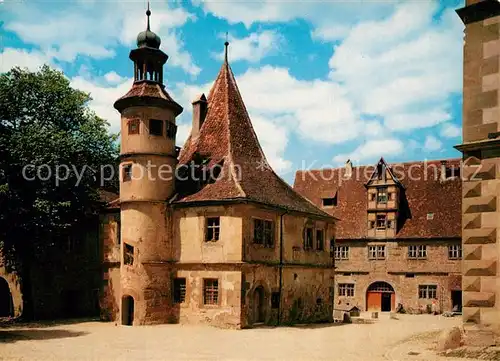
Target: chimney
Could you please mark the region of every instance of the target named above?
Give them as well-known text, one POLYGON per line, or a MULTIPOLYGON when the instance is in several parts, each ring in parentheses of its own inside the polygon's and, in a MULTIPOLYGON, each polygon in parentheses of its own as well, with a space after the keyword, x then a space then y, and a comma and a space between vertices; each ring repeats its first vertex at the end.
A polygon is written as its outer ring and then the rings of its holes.
POLYGON ((192 121, 192 129, 191 134, 193 138, 199 135, 199 132, 202 126, 206 116, 208 104, 207 100, 203 92, 200 96, 195 99, 192 103, 193 108, 192 121))
POLYGON ((352 163, 350 159, 348 159, 345 164, 345 171, 344 175, 347 179, 351 178, 352 174, 352 163))

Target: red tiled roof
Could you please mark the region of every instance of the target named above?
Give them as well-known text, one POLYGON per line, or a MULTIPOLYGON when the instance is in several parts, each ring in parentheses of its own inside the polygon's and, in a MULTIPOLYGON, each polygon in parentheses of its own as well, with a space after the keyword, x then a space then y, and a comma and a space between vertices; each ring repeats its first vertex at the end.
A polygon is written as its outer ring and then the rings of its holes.
POLYGON ((101 202, 106 204, 106 208, 110 209, 115 208, 119 208, 119 195, 116 193, 108 191, 103 189, 99 189, 98 191, 100 200, 101 202))
POLYGON ((221 175, 214 182, 206 184, 200 189, 190 194, 179 194, 176 203, 211 201, 238 200, 247 200, 259 202, 278 207, 325 217, 331 217, 296 192, 271 169, 260 146, 235 80, 234 75, 228 63, 225 60, 222 66, 208 97, 208 110, 202 126, 196 138, 190 135, 179 157, 179 165, 183 166, 191 162, 199 154, 211 160, 205 165, 209 168, 223 162, 221 175))
POLYGON ((150 102, 161 102, 172 108, 177 115, 181 113, 183 109, 179 104, 175 102, 165 89, 164 86, 152 81, 143 80, 135 82, 129 91, 115 102, 114 107, 121 112, 126 106, 136 105, 135 102, 139 105, 146 105, 150 102))
MULTIPOLYGON (((400 204, 400 215, 404 220, 396 236, 398 238, 438 238, 461 237, 461 177, 452 178, 442 181, 440 177, 441 173, 441 160, 434 161, 402 163, 389 165, 395 177, 399 180, 403 187, 402 197, 400 204), (427 219, 427 213, 434 213, 433 219, 427 219)), ((297 171, 293 188, 319 206, 322 206, 322 198, 327 198, 328 193, 333 197, 337 191, 337 206, 324 210, 339 219, 337 226, 337 239, 361 239, 366 238, 367 230, 367 204, 368 198, 365 186, 374 171, 374 166, 352 167, 352 175, 350 179, 344 179, 345 168, 297 171)), ((460 166, 460 159, 447 159, 444 164, 457 170, 460 166)))

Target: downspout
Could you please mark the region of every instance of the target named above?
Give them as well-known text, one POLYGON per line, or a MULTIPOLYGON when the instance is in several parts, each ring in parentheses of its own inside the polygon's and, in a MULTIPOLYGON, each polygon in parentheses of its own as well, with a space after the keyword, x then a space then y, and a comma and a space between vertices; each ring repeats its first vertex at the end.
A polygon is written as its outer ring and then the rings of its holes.
POLYGON ((278 325, 282 324, 281 323, 282 300, 283 290, 283 286, 282 282, 283 278, 283 259, 284 255, 283 246, 283 216, 287 214, 288 212, 289 211, 285 211, 284 213, 280 215, 280 249, 279 270, 279 294, 278 315, 278 325))

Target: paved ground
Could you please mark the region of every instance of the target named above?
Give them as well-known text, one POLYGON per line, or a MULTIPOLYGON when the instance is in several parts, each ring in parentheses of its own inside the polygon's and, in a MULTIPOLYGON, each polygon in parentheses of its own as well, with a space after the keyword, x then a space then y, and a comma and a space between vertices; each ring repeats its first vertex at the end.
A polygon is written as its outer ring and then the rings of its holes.
POLYGON ((265 328, 235 331, 218 329, 206 326, 167 325, 134 327, 116 326, 112 323, 87 322, 53 325, 38 325, 34 327, 13 327, 0 329, 0 360, 56 360, 60 361, 83 360, 275 360, 332 360, 339 361, 422 360, 429 361, 436 360, 455 361, 450 358, 439 358, 429 349, 438 331, 461 323, 461 319, 427 315, 400 315, 398 320, 389 319, 387 315, 382 315, 381 319, 372 324, 320 325, 305 327, 295 327, 265 328))

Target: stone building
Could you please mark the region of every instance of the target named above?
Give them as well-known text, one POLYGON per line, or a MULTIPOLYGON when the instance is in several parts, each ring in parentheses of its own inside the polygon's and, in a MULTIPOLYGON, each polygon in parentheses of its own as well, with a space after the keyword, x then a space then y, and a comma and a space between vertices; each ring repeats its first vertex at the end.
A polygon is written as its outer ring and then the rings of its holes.
POLYGON ((343 168, 301 171, 296 172, 294 189, 338 219, 334 252, 336 273, 335 280, 336 284, 335 307, 344 309, 356 306, 362 310, 394 311, 400 303, 408 311, 425 311, 434 304, 434 308, 441 311, 451 310, 455 306, 461 309, 461 197, 460 160, 456 159, 407 163, 388 165, 382 158, 376 165, 353 167, 349 160, 343 168))
POLYGON ((329 320, 332 314, 333 300, 333 263, 329 250, 330 240, 334 238, 334 219, 298 194, 274 173, 267 162, 256 136, 227 58, 227 42, 225 59, 208 97, 203 94, 193 102, 193 121, 191 133, 182 150, 175 148, 176 118, 183 110, 168 93, 163 84, 163 67, 168 57, 160 48, 160 38, 149 29, 149 9, 147 30, 138 35, 136 48, 129 53, 134 65, 134 83, 129 92, 115 102, 115 107, 121 114, 121 155, 120 198, 110 204, 109 212, 102 216, 102 238, 104 253, 104 288, 101 301, 103 317, 129 325, 184 322, 189 323, 207 323, 236 328, 262 323, 273 324, 329 320))
POLYGON ((463 153, 464 169, 462 197, 463 201, 462 216, 464 257, 463 268, 464 309, 463 316, 464 322, 481 326, 500 326, 500 303, 496 301, 500 296, 499 277, 500 253, 499 249, 500 241, 500 118, 499 114, 500 54, 500 2, 491 0, 466 0, 466 6, 456 11, 465 25, 463 80, 463 144, 455 147, 463 153))

